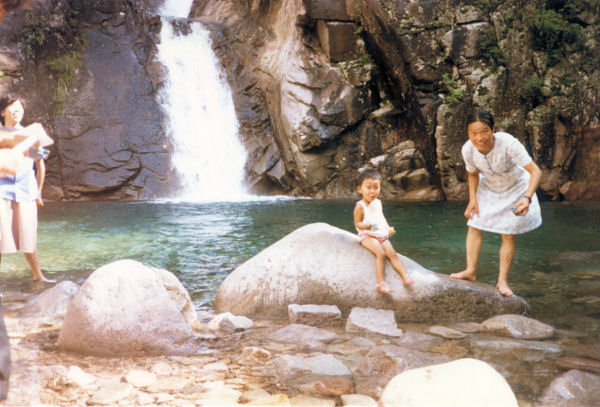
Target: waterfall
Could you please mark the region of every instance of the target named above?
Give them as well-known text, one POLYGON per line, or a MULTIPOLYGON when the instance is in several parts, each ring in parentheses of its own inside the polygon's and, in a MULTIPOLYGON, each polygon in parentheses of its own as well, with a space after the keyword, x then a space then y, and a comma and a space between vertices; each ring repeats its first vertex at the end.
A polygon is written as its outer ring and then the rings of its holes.
POLYGON ((166 83, 159 97, 168 116, 167 131, 174 148, 171 160, 172 166, 177 174, 181 187, 171 199, 186 201, 231 201, 248 199, 242 185, 246 153, 239 139, 237 118, 235 112, 230 88, 211 47, 209 32, 200 22, 188 21, 189 29, 177 30, 169 17, 187 17, 192 0, 167 0, 160 11, 163 21, 158 48, 158 58, 168 71, 166 83))

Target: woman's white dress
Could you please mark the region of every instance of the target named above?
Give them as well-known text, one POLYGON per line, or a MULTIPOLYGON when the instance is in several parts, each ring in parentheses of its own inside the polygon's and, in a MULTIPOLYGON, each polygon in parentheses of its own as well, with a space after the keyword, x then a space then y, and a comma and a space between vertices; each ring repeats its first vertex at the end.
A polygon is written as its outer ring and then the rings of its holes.
POLYGON ((474 214, 468 222, 469 226, 486 231, 504 234, 518 234, 527 232, 540 226, 542 222, 539 203, 534 193, 527 214, 523 216, 515 216, 511 209, 525 196, 529 183, 530 175, 523 167, 531 163, 532 159, 519 141, 509 133, 498 132, 493 135, 495 139, 494 146, 488 154, 484 155, 468 140, 462 147, 462 155, 468 172, 479 170, 479 184, 477 192, 477 199, 480 215, 474 214))

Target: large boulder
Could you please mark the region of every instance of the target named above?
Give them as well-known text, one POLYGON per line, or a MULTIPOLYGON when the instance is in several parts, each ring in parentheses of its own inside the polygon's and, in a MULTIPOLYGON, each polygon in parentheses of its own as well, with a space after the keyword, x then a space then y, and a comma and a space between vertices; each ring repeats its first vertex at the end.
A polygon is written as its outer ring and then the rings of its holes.
POLYGON ((394 292, 388 296, 375 291, 376 280, 374 255, 360 246, 356 235, 324 223, 316 223, 301 227, 239 266, 224 280, 217 293, 214 305, 217 312, 231 312, 237 315, 279 317, 287 317, 288 304, 311 304, 323 302, 336 305, 346 317, 351 309, 359 303, 362 307, 393 310, 397 319, 402 321, 455 320, 486 317, 498 314, 521 314, 529 309, 528 304, 518 296, 502 297, 492 286, 451 279, 447 276, 430 271, 404 256, 400 256, 415 284, 409 287, 403 286, 401 279, 387 261, 385 270, 386 280, 394 292))
POLYGON ((453 362, 406 371, 393 378, 385 388, 380 399, 380 405, 385 407, 400 406, 518 406, 516 398, 506 380, 490 366, 484 362, 474 359, 461 359, 453 362))
POLYGON ((140 263, 132 260, 120 260, 101 267, 92 273, 76 293, 68 307, 58 339, 59 348, 80 353, 105 356, 114 356, 138 354, 190 354, 199 350, 192 327, 196 321, 196 315, 188 293, 176 277, 166 270, 147 267, 140 263))

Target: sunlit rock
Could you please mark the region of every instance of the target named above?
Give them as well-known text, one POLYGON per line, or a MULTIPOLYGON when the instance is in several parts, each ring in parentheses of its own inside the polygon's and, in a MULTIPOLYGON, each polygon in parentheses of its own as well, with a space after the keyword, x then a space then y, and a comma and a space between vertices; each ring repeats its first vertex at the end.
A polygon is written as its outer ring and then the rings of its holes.
POLYGON ((538 400, 542 406, 567 406, 590 407, 600 405, 600 376, 590 373, 584 372, 577 370, 571 370, 555 378, 541 394, 538 400))
POLYGON ((36 317, 42 317, 50 319, 60 319, 66 314, 68 305, 71 300, 79 288, 77 284, 71 281, 63 281, 44 291, 25 306, 19 313, 21 316, 36 317))
POLYGON ((61 349, 87 354, 110 356, 144 353, 151 354, 184 354, 195 353, 198 349, 192 327, 196 318, 190 297, 185 289, 173 274, 165 270, 147 267, 138 262, 130 260, 122 260, 104 266, 96 270, 84 283, 73 298, 68 307, 58 339, 58 344, 61 349))
POLYGON ((385 388, 380 399, 380 405, 385 407, 400 406, 483 406, 518 406, 516 398, 506 380, 490 366, 484 362, 474 359, 461 359, 453 362, 406 371, 393 378, 385 388))
POLYGON ((341 322, 341 313, 338 307, 333 305, 323 305, 307 304, 305 305, 293 304, 288 305, 288 315, 290 322, 315 326, 326 326, 339 325, 341 322))
POLYGON ((488 332, 520 339, 547 339, 553 336, 554 332, 554 327, 536 320, 519 315, 500 315, 491 318, 483 322, 480 327, 480 332, 488 332))
POLYGON ((324 223, 316 223, 303 226, 272 245, 238 267, 224 281, 218 291, 214 304, 217 312, 231 312, 237 315, 287 317, 288 304, 312 304, 326 302, 337 306, 345 316, 359 303, 362 307, 393 310, 398 321, 451 320, 462 320, 472 318, 483 318, 498 314, 518 314, 529 310, 528 304, 518 296, 502 297, 493 286, 451 279, 445 275, 430 271, 406 257, 400 256, 415 284, 406 288, 397 274, 387 261, 385 270, 386 280, 394 291, 390 296, 376 292, 375 259, 370 252, 359 245, 356 235, 324 223))
POLYGON ((394 337, 398 337, 402 335, 402 330, 397 327, 393 311, 389 310, 379 310, 367 308, 354 307, 348 317, 345 329, 346 332, 357 333, 372 333, 394 337))
POLYGON ((357 369, 353 372, 353 376, 357 393, 368 395, 374 397, 379 397, 388 382, 396 375, 406 370, 447 362, 451 359, 445 355, 424 352, 413 350, 391 345, 375 347, 367 352, 363 358, 357 369))
POLYGON ((304 383, 337 378, 342 377, 351 378, 352 374, 345 364, 331 354, 321 354, 316 356, 304 358, 290 355, 282 355, 273 360, 270 365, 269 371, 272 372, 279 381, 287 385, 294 386, 304 383))

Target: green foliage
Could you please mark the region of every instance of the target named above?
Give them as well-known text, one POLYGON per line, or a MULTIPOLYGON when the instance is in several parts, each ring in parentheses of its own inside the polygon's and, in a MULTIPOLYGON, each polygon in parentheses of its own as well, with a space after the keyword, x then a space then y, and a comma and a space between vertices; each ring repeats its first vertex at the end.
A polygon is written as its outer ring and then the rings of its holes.
POLYGON ((347 66, 350 68, 359 68, 363 67, 367 65, 373 64, 374 61, 369 53, 366 53, 353 60, 349 61, 348 60, 347 66))
POLYGON ((462 100, 465 95, 465 91, 452 79, 448 73, 442 75, 443 82, 445 87, 448 92, 448 97, 447 95, 446 101, 449 105, 453 105, 458 103, 462 100))
POLYGON ((478 53, 479 57, 496 66, 502 65, 506 65, 506 58, 498 43, 494 27, 490 26, 481 32, 477 43, 478 53))
POLYGON ((544 79, 540 77, 536 74, 533 74, 526 80, 520 92, 520 96, 523 101, 531 106, 536 106, 540 104, 542 100, 542 93, 541 89, 544 83, 544 79))
POLYGON ((51 72, 56 76, 57 81, 57 85, 53 99, 57 112, 61 112, 63 108, 67 97, 69 93, 69 89, 73 83, 78 70, 81 64, 81 54, 77 51, 69 51, 68 53, 46 61, 46 65, 51 72))
POLYGON ((526 20, 531 29, 533 34, 534 48, 548 53, 549 57, 549 64, 554 65, 565 57, 565 45, 581 42, 582 38, 582 28, 579 24, 571 23, 564 18, 560 13, 554 10, 540 10, 538 9, 526 18, 526 20))
POLYGON ((40 19, 32 13, 27 14, 27 22, 21 40, 21 46, 25 55, 30 57, 36 53, 41 48, 50 32, 50 28, 46 21, 40 19))

